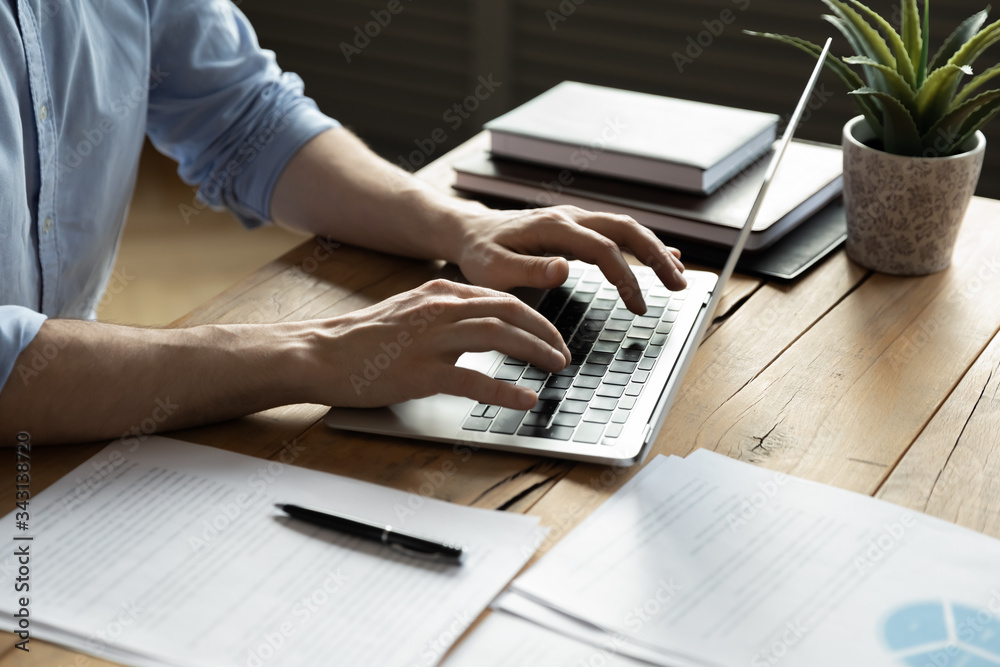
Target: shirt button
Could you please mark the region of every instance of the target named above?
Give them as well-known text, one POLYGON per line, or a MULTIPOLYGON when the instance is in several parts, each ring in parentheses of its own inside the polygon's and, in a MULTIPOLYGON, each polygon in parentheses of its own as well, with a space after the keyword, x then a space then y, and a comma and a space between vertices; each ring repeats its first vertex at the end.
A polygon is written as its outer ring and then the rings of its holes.
POLYGON ((39 112, 39 119, 44 122, 47 118, 47 106, 42 106, 40 107, 39 112))
POLYGON ((44 221, 43 226, 43 231, 48 234, 52 229, 53 225, 53 221, 51 217, 47 217, 44 221))

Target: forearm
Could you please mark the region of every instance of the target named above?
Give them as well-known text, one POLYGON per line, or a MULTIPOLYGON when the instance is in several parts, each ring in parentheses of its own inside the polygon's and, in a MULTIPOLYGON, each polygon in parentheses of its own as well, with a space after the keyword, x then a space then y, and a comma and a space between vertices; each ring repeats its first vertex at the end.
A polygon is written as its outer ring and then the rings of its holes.
POLYGON ((272 217, 280 224, 347 243, 396 254, 426 259, 441 258, 457 262, 469 221, 488 211, 482 205, 446 195, 379 157, 348 131, 341 128, 322 133, 307 144, 288 163, 275 188, 271 207, 272 217))
POLYGON ((48 320, 20 357, 0 396, 0 443, 13 443, 16 432, 29 431, 35 443, 69 443, 121 437, 137 429, 144 434, 222 420, 293 402, 294 382, 291 375, 301 354, 301 337, 294 325, 209 326, 169 330, 138 329, 84 321, 48 320))

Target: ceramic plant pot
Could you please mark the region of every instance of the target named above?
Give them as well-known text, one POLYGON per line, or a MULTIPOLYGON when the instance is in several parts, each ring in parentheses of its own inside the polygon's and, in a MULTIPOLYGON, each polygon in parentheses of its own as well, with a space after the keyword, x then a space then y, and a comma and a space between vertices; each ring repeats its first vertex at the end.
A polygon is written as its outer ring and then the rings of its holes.
POLYGON ((959 230, 977 186, 984 158, 986 140, 981 131, 968 140, 963 153, 948 157, 908 157, 889 154, 869 146, 876 136, 863 117, 859 116, 845 126, 843 138, 844 166, 844 198, 848 226, 847 254, 858 264, 882 273, 915 276, 941 271, 950 265, 959 230))

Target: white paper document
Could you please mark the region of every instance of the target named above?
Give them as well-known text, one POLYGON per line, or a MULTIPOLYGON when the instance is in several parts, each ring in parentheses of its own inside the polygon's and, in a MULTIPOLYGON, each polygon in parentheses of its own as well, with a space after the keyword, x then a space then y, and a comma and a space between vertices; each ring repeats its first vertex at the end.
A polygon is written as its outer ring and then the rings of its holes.
MULTIPOLYGON (((117 442, 31 500, 31 577, 29 594, 32 635, 135 665, 198 665, 258 667, 284 665, 434 665, 534 552, 536 518, 459 506, 316 471, 162 438, 151 438, 137 447, 117 442), (358 517, 466 548, 461 566, 433 563, 396 553, 380 545, 293 520, 274 507, 277 502, 311 506, 358 517)), ((13 591, 18 564, 9 556, 0 561, 0 589, 13 591)), ((0 596, 0 625, 13 631, 14 593, 0 596)))
MULTIPOLYGON (((785 665, 958 665, 982 667, 1000 664, 1000 541, 958 526, 865 496, 785 476, 701 450, 685 459, 658 457, 512 585, 514 596, 561 612, 662 656, 659 664, 748 665, 752 667, 785 665)), ((505 595, 497 606, 518 613, 505 595)))
POLYGON ((453 652, 444 663, 442 667, 524 667, 532 665, 544 665, 550 667, 588 667, 592 665, 604 667, 645 667, 648 663, 633 660, 618 653, 618 645, 612 637, 605 642, 591 645, 502 611, 494 611, 453 652))

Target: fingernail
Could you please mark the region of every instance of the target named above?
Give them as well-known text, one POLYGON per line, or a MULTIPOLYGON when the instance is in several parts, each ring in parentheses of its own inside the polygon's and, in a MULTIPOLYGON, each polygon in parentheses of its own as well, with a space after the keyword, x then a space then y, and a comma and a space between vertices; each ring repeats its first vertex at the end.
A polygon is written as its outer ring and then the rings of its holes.
POLYGON ((567 359, 565 355, 561 352, 557 350, 552 350, 551 353, 552 365, 560 368, 564 368, 567 363, 567 359))
POLYGON ((675 268, 673 273, 674 277, 683 287, 687 287, 688 284, 686 279, 682 273, 675 268))

